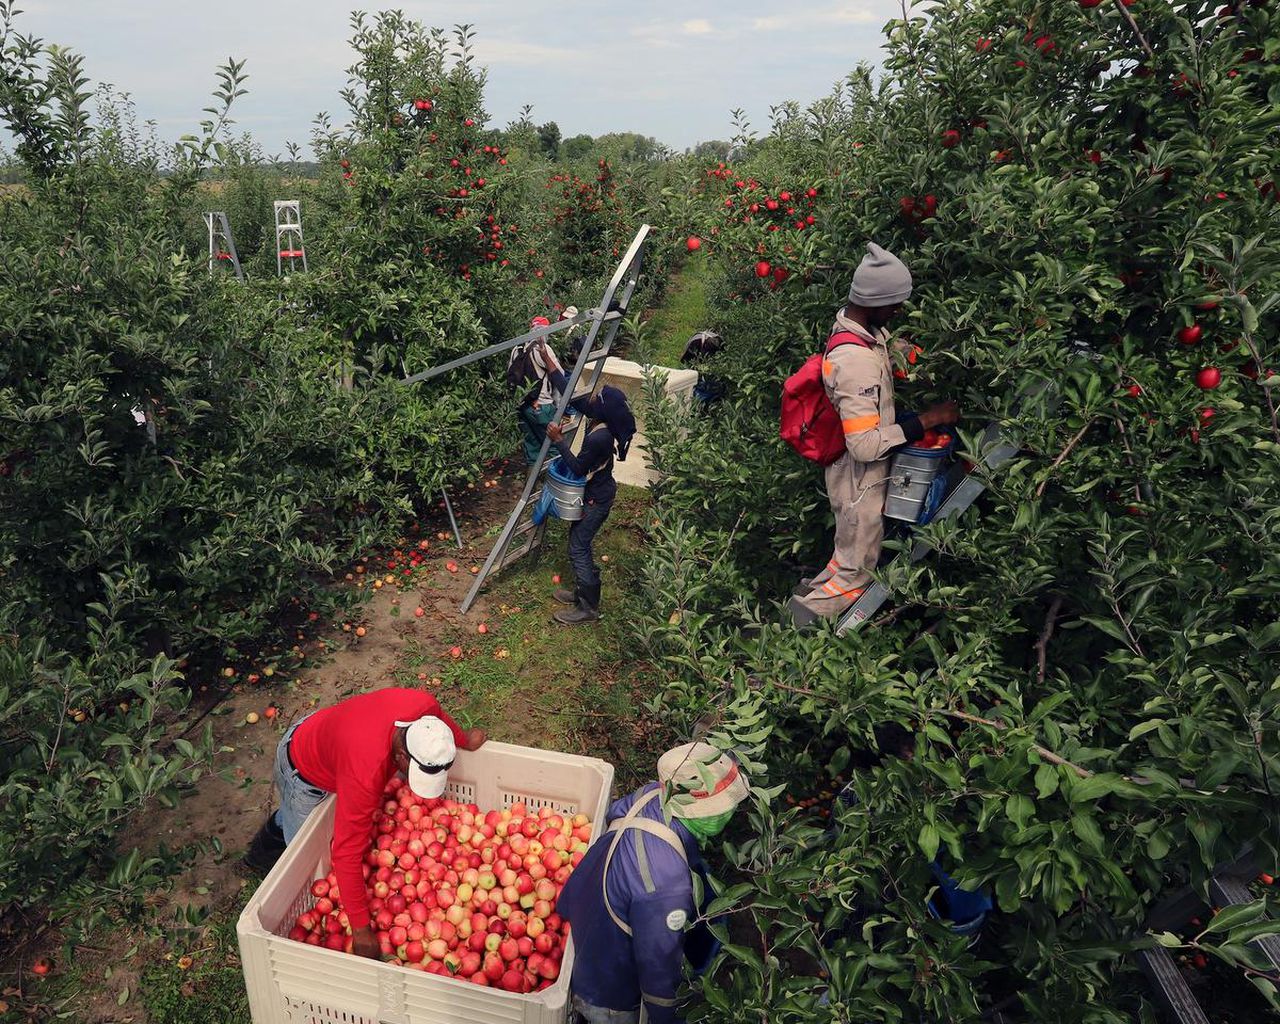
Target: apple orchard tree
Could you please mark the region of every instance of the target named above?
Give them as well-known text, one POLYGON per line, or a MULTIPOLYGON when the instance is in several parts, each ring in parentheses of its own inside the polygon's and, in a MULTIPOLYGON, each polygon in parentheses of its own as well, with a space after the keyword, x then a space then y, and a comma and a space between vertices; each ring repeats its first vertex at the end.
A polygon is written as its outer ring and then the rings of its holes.
MULTIPOLYGON (((1280 117, 1280 14, 1273 3, 943 2, 889 26, 884 79, 861 72, 808 112, 780 106, 768 138, 742 141, 743 161, 695 169, 685 228, 708 241, 696 258, 715 261, 726 352, 712 367, 729 392, 707 415, 650 428, 666 478, 656 499, 661 538, 647 566, 645 639, 674 677, 655 701, 687 729, 710 712, 713 739, 746 750, 766 789, 726 855, 738 883, 723 894, 725 954, 701 982, 692 1020, 974 1020, 1001 1001, 1035 1020, 1110 1022, 1153 1019, 1150 995, 1127 953, 1145 942, 1144 915, 1158 900, 1253 846, 1261 864, 1276 864, 1280 636, 1277 546, 1280 445, 1276 395, 1280 117), (911 408, 955 397, 965 451, 976 461, 982 426, 996 421, 1021 447, 1014 461, 988 474, 986 494, 958 519, 920 529, 938 550, 921 564, 884 569, 893 600, 877 621, 843 637, 778 625, 777 605, 802 572, 829 557, 830 520, 819 473, 776 440, 781 380, 821 345, 867 239, 903 255, 916 278, 898 370, 900 402, 911 408), (997 907, 976 950, 926 910, 934 859, 967 888, 987 891, 997 907), (888 722, 903 727, 907 741, 875 744, 888 722)), ((1165 940, 1221 964, 1242 1007, 1276 1003, 1276 987, 1245 943, 1262 904, 1165 940)))

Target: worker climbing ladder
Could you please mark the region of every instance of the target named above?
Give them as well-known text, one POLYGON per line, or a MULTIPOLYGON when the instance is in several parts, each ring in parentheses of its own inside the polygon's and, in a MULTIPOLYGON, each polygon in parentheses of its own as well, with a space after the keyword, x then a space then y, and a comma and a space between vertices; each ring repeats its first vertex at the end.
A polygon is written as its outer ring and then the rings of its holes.
POLYGON ((278 277, 286 273, 284 263, 288 260, 288 273, 297 272, 299 260, 304 273, 308 268, 303 238, 299 200, 276 200, 274 204, 278 277))
POLYGON ((203 214, 208 231, 208 268, 211 276, 214 270, 215 263, 225 263, 230 266, 238 280, 243 282, 244 278, 243 272, 226 213, 221 211, 208 211, 203 214))
MULTIPOLYGON (((576 392, 592 393, 598 385, 604 366, 639 279, 644 250, 651 227, 644 225, 638 231, 608 284, 598 306, 549 327, 536 329, 404 379, 403 384, 417 383, 498 353, 507 352, 519 345, 588 323, 590 327, 571 372, 567 374, 565 391, 558 396, 553 422, 561 422, 576 392), (588 374, 585 387, 578 389, 584 374, 588 374)), ((545 534, 545 521, 535 525, 531 515, 540 497, 551 444, 549 437, 544 439, 536 461, 530 466, 522 493, 461 605, 464 612, 470 609, 487 579, 527 555, 539 553, 545 534)), ((566 442, 570 444, 581 420, 576 415, 564 432, 566 442)))

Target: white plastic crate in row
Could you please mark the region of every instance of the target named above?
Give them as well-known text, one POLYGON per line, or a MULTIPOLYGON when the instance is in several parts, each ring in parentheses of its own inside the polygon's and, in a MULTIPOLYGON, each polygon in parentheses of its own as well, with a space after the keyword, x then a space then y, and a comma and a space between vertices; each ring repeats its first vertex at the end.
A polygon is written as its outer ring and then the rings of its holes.
MULTIPOLYGON (((314 811, 243 911, 236 926, 253 1024, 561 1024, 565 1021, 574 951, 571 937, 565 951, 559 979, 546 990, 523 995, 433 975, 287 939, 287 934, 297 916, 315 903, 310 883, 329 872, 334 800, 331 796, 314 811)), ((612 765, 597 759, 488 741, 478 752, 459 751, 449 774, 447 795, 485 810, 502 809, 523 801, 531 811, 548 805, 561 813, 587 813, 592 818, 592 842, 598 838, 609 803, 614 773, 612 765)))

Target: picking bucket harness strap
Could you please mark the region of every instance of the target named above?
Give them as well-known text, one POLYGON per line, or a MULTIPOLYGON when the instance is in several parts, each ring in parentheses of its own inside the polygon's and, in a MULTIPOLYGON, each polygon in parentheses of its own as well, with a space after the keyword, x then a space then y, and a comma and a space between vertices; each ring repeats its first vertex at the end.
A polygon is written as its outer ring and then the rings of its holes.
MULTIPOLYGON (((602 874, 602 893, 605 907, 614 923, 630 938, 634 931, 614 910, 610 903, 607 888, 608 870, 622 835, 629 830, 636 830, 647 833, 664 841, 675 850, 687 867, 688 857, 680 838, 670 827, 650 818, 639 816, 638 812, 661 793, 660 788, 652 791, 637 801, 625 816, 614 821, 607 829, 612 835, 602 874)), ((647 893, 656 892, 643 840, 634 843, 642 880, 647 893)))

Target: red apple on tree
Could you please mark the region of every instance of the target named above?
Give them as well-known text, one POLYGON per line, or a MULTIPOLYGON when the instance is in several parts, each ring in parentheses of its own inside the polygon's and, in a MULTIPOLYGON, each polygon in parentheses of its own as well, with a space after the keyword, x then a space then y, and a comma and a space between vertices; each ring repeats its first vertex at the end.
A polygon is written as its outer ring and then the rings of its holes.
POLYGON ((1221 373, 1219 369, 1212 366, 1202 368, 1195 374, 1195 382, 1198 387, 1204 390, 1212 390, 1217 388, 1221 382, 1221 373))

